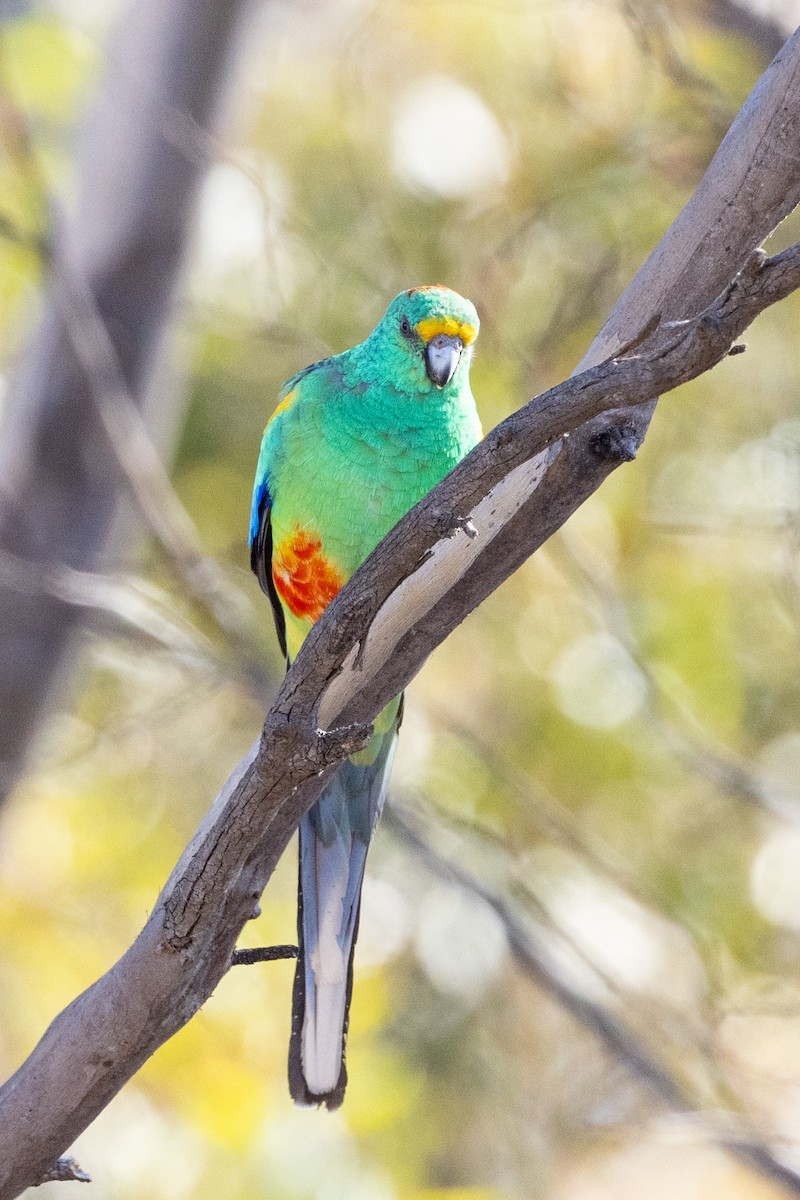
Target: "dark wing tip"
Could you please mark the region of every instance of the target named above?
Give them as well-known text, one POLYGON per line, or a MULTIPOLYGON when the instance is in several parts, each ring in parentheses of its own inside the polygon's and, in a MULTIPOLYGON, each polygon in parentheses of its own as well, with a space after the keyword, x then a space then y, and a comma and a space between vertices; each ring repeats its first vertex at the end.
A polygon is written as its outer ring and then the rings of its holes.
POLYGON ((284 612, 276 590, 272 574, 272 552, 271 509, 266 497, 260 508, 258 529, 251 543, 251 567, 257 578, 262 590, 270 599, 279 644, 283 655, 287 656, 286 628, 284 612))

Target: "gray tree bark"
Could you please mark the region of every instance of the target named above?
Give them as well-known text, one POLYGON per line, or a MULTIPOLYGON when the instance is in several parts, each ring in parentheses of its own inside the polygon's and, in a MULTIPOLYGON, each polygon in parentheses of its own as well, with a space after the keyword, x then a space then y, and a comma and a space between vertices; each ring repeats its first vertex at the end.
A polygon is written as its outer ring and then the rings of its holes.
MULTIPOLYGON (((77 211, 62 248, 91 289, 115 347, 125 381, 137 405, 143 407, 163 352, 195 199, 208 162, 203 133, 218 120, 227 67, 249 0, 135 0, 108 51, 108 69, 84 137, 77 211)), ((79 366, 58 300, 51 296, 11 388, 0 445, 0 549, 48 568, 62 564, 77 570, 95 570, 105 553, 119 494, 119 471, 100 422, 84 372, 79 366)), ((62 669, 78 617, 77 609, 47 594, 24 595, 5 584, 0 576, 0 801, 14 787, 62 669)))

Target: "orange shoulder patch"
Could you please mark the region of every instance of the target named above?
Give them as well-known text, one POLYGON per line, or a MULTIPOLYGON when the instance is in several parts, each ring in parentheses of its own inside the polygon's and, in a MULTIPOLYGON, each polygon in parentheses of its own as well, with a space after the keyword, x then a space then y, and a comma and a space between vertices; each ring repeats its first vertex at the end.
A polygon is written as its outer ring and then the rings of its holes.
POLYGON ((295 616, 316 621, 343 585, 344 581, 341 572, 323 555, 320 537, 297 526, 291 535, 278 544, 273 555, 272 568, 273 582, 282 601, 295 616))

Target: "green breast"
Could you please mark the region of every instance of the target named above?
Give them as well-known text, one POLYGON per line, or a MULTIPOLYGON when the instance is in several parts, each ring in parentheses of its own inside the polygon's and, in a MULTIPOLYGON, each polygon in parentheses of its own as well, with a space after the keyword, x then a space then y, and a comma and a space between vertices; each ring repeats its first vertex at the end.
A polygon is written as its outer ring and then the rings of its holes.
POLYGON ((395 523, 452 468, 480 438, 481 432, 471 392, 445 397, 440 393, 415 398, 372 386, 358 395, 343 387, 335 366, 324 368, 305 379, 299 397, 276 419, 276 444, 270 468, 273 534, 276 544, 298 525, 320 536, 325 554, 348 579, 395 523))

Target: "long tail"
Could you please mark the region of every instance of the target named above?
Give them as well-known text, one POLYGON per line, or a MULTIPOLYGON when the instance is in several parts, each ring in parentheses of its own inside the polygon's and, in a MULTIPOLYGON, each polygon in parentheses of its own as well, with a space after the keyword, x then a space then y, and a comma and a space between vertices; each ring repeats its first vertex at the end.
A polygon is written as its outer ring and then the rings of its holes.
POLYGON ((298 912, 298 963, 294 979, 292 1026, 289 1050, 289 1087, 296 1103, 337 1108, 342 1103, 347 1080, 345 1050, 352 985, 353 957, 359 922, 361 892, 369 843, 384 800, 402 714, 402 696, 380 715, 370 747, 345 762, 300 825, 298 912))

